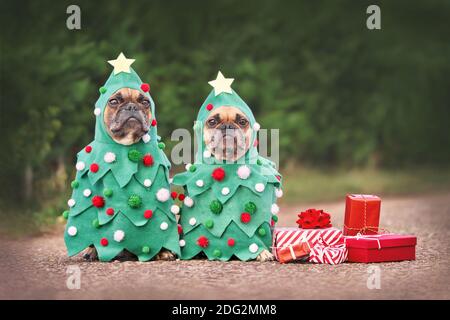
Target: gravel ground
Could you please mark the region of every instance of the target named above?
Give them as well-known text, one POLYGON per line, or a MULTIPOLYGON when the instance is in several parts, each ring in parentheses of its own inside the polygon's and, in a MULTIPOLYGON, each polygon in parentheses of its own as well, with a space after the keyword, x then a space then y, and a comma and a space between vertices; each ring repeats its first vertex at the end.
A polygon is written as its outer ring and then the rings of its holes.
MULTIPOLYGON (((163 261, 141 262, 85 262, 79 257, 67 258, 61 231, 40 237, 17 240, 10 240, 1 236, 0 257, 0 298, 5 299, 194 299, 450 299, 449 257, 450 235, 450 193, 430 196, 382 199, 381 225, 393 232, 414 234, 418 237, 417 260, 393 263, 384 263, 368 265, 347 263, 335 266, 323 265, 266 263, 233 261, 224 263, 201 260, 167 262, 163 261), (68 266, 79 266, 81 273, 81 289, 69 290, 66 285, 68 266), (368 266, 379 266, 381 273, 381 289, 367 289, 368 266)), ((297 206, 281 206, 279 226, 295 225, 296 211, 310 207, 322 208, 332 213, 332 219, 337 227, 342 227, 344 204, 342 200, 338 203, 325 203, 301 204, 297 206)))

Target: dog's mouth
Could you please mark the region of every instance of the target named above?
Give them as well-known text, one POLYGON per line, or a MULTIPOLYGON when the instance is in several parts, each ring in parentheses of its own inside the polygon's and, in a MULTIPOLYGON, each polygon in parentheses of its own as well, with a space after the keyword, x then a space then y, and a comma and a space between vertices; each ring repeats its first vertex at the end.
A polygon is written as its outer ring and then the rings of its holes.
POLYGON ((209 148, 214 155, 218 155, 224 158, 229 159, 235 158, 245 153, 246 147, 246 138, 242 131, 238 129, 230 129, 225 132, 221 130, 216 130, 212 136, 209 144, 209 148))
POLYGON ((123 112, 118 113, 111 123, 110 128, 111 132, 115 135, 119 136, 131 133, 133 133, 137 136, 141 136, 148 132, 150 127, 148 121, 143 113, 139 111, 135 112, 121 111, 123 112))

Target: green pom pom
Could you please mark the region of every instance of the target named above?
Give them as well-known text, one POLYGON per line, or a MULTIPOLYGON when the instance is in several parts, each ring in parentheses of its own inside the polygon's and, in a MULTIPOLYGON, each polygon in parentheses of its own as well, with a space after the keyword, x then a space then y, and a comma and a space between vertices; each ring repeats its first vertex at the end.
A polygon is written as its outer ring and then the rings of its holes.
POLYGON ((262 165, 262 161, 259 159, 257 159, 257 165, 261 165, 260 166, 262 165))
POLYGON ((278 220, 278 216, 274 215, 272 215, 272 220, 275 222, 279 221, 278 220))
POLYGON ((196 170, 196 166, 195 165, 191 165, 189 168, 190 173, 191 172, 195 172, 196 170))
POLYGON ((114 194, 113 193, 112 189, 108 188, 105 188, 103 191, 103 195, 106 197, 110 197, 114 194))
POLYGON ((140 196, 136 195, 131 195, 128 200, 128 205, 132 208, 139 208, 141 205, 142 201, 140 196))
POLYGON ((221 251, 219 249, 215 249, 213 252, 213 255, 216 257, 220 257, 221 255, 221 251))
POLYGON ((92 226, 95 228, 99 228, 100 226, 99 221, 98 219, 94 219, 92 222, 92 226))
POLYGON ((67 210, 62 213, 63 218, 67 220, 69 215, 69 210, 68 212, 67 210))
POLYGON ((144 254, 148 254, 150 252, 150 248, 147 246, 143 246, 142 251, 144 254))
POLYGON ((164 148, 165 150, 165 144, 163 142, 159 142, 158 145, 159 148, 163 150, 164 148))
POLYGON ((107 90, 106 87, 103 86, 99 88, 99 92, 102 94, 106 93, 107 90))
POLYGON ((129 160, 135 162, 139 162, 141 160, 142 156, 141 152, 135 149, 133 149, 128 152, 128 156, 129 160))
POLYGON ((266 235, 266 230, 263 228, 259 228, 258 230, 258 234, 262 237, 266 235))
POLYGON ((76 180, 75 180, 71 182, 71 186, 74 190, 75 189, 79 187, 79 182, 76 180))
POLYGON ((210 209, 214 214, 218 214, 222 211, 223 207, 221 202, 218 200, 212 200, 210 204, 210 209))
POLYGON ((215 223, 211 220, 207 220, 205 223, 205 226, 210 229, 213 228, 214 224, 215 223))
POLYGON ((253 202, 247 202, 245 205, 245 212, 247 212, 251 214, 254 214, 256 212, 257 208, 255 203, 253 202))

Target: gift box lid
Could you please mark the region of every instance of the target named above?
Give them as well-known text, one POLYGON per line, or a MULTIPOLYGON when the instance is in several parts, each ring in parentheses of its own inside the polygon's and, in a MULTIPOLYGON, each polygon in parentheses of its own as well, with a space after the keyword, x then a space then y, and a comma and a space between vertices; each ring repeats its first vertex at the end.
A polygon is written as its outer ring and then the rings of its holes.
POLYGON ((372 201, 374 200, 379 201, 381 200, 380 197, 376 196, 377 195, 359 194, 347 194, 347 197, 351 199, 351 200, 368 201, 372 201))
POLYGON ((351 237, 344 237, 345 241, 346 247, 351 248, 377 249, 392 247, 415 246, 417 241, 416 236, 410 235, 386 234, 382 235, 359 236, 351 237))

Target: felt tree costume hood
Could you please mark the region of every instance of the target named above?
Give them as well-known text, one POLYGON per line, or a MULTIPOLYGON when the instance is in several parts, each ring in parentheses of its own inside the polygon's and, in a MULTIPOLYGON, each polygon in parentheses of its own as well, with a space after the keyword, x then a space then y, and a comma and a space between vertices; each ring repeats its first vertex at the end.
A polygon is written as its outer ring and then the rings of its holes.
POLYGON ((275 200, 282 195, 281 186, 281 177, 275 168, 274 163, 258 155, 256 138, 259 125, 256 121, 251 110, 248 106, 230 86, 233 79, 227 79, 219 72, 217 79, 209 82, 214 88, 200 108, 194 127, 199 148, 196 154, 195 163, 186 167, 186 171, 175 176, 172 183, 184 187, 186 196, 184 200, 180 221, 182 232, 180 243, 182 259, 189 259, 204 251, 209 260, 229 260, 233 255, 244 261, 254 259, 265 249, 270 251, 272 227, 277 220, 278 207, 275 200), (211 111, 221 106, 233 106, 239 108, 247 117, 253 129, 251 146, 244 156, 233 163, 216 160, 207 149, 203 140, 203 127, 211 111))
POLYGON ((121 53, 117 59, 107 61, 115 67, 106 83, 99 89, 100 96, 95 105, 94 113, 96 117, 95 132, 95 139, 77 155, 76 178, 72 183, 73 193, 68 202, 69 210, 64 212, 63 216, 68 219, 64 236, 69 256, 77 254, 89 246, 94 245, 101 261, 109 261, 125 249, 134 254, 142 261, 149 260, 164 248, 179 254, 177 223, 174 214, 179 213, 179 207, 174 204, 170 196, 169 175, 170 163, 163 151, 164 144, 158 141, 155 105, 149 93, 149 85, 142 82, 138 75, 130 66, 134 59, 128 59, 121 53), (149 98, 152 116, 150 130, 137 143, 127 146, 116 143, 110 136, 105 127, 103 116, 108 99, 115 92, 122 88, 136 89, 149 98))

